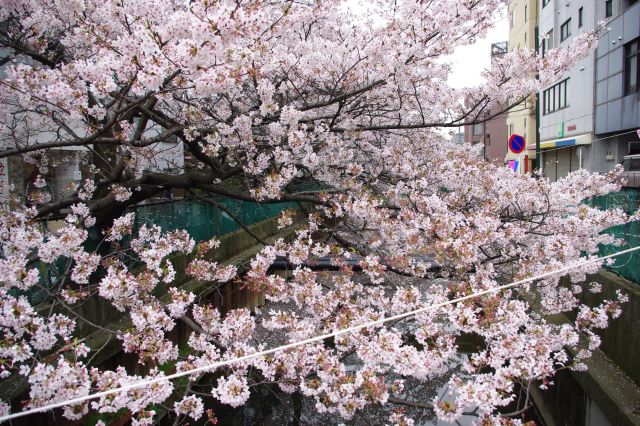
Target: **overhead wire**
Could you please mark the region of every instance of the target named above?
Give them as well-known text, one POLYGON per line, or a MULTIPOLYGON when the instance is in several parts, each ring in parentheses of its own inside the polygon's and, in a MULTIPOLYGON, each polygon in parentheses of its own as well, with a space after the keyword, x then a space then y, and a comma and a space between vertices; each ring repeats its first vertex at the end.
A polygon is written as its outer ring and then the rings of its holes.
POLYGON ((320 342, 332 338, 389 322, 400 320, 449 305, 462 302, 493 293, 498 292, 538 280, 565 273, 577 268, 640 250, 640 246, 635 247, 604 256, 590 259, 532 277, 488 289, 468 295, 456 298, 380 319, 357 325, 283 345, 230 359, 216 362, 164 376, 139 381, 135 383, 49 404, 0 417, 0 422, 12 420, 30 415, 68 406, 81 404, 88 401, 157 384, 164 383, 174 379, 213 371, 218 368, 228 366, 312 343, 320 342))

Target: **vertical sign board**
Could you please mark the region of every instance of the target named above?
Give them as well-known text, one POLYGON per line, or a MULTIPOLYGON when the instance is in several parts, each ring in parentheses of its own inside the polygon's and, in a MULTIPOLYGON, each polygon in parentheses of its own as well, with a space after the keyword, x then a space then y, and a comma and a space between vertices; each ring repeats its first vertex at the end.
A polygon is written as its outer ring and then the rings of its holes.
POLYGON ((8 204, 9 196, 9 190, 8 167, 8 160, 5 156, 5 158, 0 159, 0 205, 4 206, 8 204))

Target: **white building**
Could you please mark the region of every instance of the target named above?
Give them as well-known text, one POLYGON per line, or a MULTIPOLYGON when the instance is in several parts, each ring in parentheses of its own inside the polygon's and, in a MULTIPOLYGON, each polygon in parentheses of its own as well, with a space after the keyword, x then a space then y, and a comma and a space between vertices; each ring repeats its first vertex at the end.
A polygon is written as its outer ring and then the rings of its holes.
POLYGON ((450 135, 450 142, 451 144, 456 146, 461 145, 464 143, 465 139, 464 132, 459 131, 450 135))
MULTIPOLYGON (((94 162, 92 146, 86 147, 78 146, 47 149, 47 156, 49 163, 49 169, 46 178, 48 185, 45 189, 56 199, 60 199, 67 194, 85 178, 90 176, 89 166, 94 162)), ((140 173, 146 170, 155 171, 171 171, 178 172, 184 170, 184 146, 174 135, 169 140, 156 143, 145 148, 132 149, 136 161, 134 167, 136 171, 140 173)), ((0 159, 0 204, 4 204, 8 201, 10 186, 16 193, 25 194, 35 189, 32 184, 39 172, 35 166, 25 163, 18 155, 13 157, 0 159)), ((51 141, 56 136, 52 131, 46 130, 34 136, 28 143, 34 145, 51 141)), ((149 122, 144 132, 144 138, 153 138, 162 133, 164 129, 156 123, 149 122)), ((12 141, 0 141, 0 151, 12 147, 12 141)), ((0 80, 6 78, 5 65, 0 68, 0 80)), ((5 57, 11 53, 6 49, 0 49, 0 58, 5 57)), ((19 141, 23 144, 27 141, 19 141)), ((24 61, 29 62, 26 57, 24 61)))
MULTIPOLYGON (((541 163, 544 175, 553 181, 581 167, 591 169, 593 165, 592 144, 594 137, 594 95, 595 73, 595 54, 591 53, 580 61, 571 69, 540 92, 540 121, 539 125, 542 159, 541 163)), ((540 45, 543 53, 552 48, 562 46, 568 46, 576 35, 594 29, 597 21, 596 3, 606 3, 592 0, 539 0, 539 34, 542 39, 540 45)))
MULTIPOLYGON (((69 192, 70 184, 79 184, 82 178, 81 167, 80 168, 82 157, 91 153, 86 147, 62 147, 48 150, 49 170, 48 185, 45 189, 55 198, 61 198, 65 192, 69 192)), ((31 184, 39 173, 38 169, 34 165, 25 163, 20 156, 14 156, 0 159, 0 203, 4 204, 8 201, 10 188, 17 193, 26 194, 35 188, 31 184)), ((34 135, 28 143, 33 145, 50 141, 56 136, 53 132, 46 130, 34 135)), ((16 147, 10 141, 0 140, 0 151, 16 147)), ((5 79, 7 64, 0 66, 0 80, 5 79)), ((0 59, 10 54, 9 49, 3 48, 0 52, 0 59)), ((25 57, 20 59, 27 63, 29 59, 25 57)), ((19 141, 23 144, 27 141, 19 141)))

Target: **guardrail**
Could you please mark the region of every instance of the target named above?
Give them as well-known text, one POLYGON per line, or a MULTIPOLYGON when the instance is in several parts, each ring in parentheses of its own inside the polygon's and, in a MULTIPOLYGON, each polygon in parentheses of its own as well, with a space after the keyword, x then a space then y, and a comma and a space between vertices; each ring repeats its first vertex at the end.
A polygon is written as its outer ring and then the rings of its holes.
POLYGON ((622 175, 622 179, 626 180, 625 187, 636 188, 640 188, 640 171, 625 171, 622 175))

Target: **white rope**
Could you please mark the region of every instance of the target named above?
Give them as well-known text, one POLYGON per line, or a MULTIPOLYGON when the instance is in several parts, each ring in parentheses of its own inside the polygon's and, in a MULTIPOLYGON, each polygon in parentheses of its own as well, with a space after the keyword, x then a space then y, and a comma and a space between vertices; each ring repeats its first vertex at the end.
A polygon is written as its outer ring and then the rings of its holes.
POLYGON ((564 273, 576 268, 639 250, 640 246, 639 246, 598 258, 591 259, 549 272, 521 280, 443 302, 427 306, 403 313, 321 335, 235 358, 214 363, 169 375, 146 380, 131 384, 43 406, 0 417, 0 422, 6 421, 33 414, 67 406, 79 404, 87 401, 160 383, 190 375, 208 372, 224 366, 272 354, 281 351, 321 341, 330 338, 357 331, 387 322, 399 320, 448 305, 461 302, 528 283, 555 275, 564 273))

